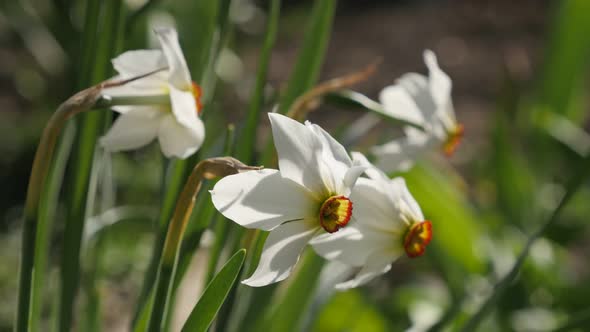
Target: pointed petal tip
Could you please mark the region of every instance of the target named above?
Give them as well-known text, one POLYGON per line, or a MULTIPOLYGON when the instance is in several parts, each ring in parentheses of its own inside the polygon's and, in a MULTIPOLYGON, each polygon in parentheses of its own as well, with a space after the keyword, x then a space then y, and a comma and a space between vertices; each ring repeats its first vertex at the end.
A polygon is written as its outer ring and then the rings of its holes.
POLYGON ((423 51, 423 55, 424 61, 427 65, 430 64, 437 64, 437 59, 436 55, 432 50, 428 49, 427 49, 423 51))
POLYGON ((252 287, 263 287, 283 280, 286 278, 277 278, 269 280, 263 276, 256 276, 256 273, 249 278, 247 278, 240 282, 243 284, 252 287))

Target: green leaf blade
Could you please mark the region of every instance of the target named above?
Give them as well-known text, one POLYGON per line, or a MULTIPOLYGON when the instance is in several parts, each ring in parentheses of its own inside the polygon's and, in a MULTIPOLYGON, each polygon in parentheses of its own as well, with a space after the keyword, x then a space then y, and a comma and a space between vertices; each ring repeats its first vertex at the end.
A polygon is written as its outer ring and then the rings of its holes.
POLYGON ((206 332, 217 314, 234 284, 238 276, 244 261, 246 253, 246 249, 241 249, 235 253, 208 285, 200 299, 193 309, 187 321, 182 328, 182 332, 206 332))

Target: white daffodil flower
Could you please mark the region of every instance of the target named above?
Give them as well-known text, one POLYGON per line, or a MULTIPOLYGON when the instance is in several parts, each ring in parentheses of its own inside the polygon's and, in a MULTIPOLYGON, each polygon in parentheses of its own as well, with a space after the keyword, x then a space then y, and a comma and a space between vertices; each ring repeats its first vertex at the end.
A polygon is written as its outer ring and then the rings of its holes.
POLYGON ((349 198, 352 188, 365 167, 354 165, 344 148, 326 132, 318 126, 307 122, 303 124, 282 115, 269 113, 274 141, 278 156, 279 170, 267 169, 226 176, 217 183, 211 192, 213 204, 224 216, 245 227, 261 229, 270 232, 263 249, 258 267, 251 277, 242 282, 247 285, 257 287, 280 281, 288 277, 296 263, 303 249, 312 238, 321 234, 336 232, 351 220, 353 203, 349 198))
POLYGON ((432 236, 432 226, 430 221, 426 221, 419 206, 410 193, 403 179, 399 178, 390 179, 381 171, 371 165, 361 153, 353 153, 353 159, 359 164, 368 166, 366 173, 369 178, 359 178, 351 193, 350 199, 355 202, 355 221, 346 228, 339 232, 330 236, 321 235, 313 239, 310 243, 316 252, 324 258, 342 263, 350 267, 348 271, 349 279, 336 284, 336 289, 347 289, 359 286, 388 271, 391 267, 392 262, 404 254, 411 258, 417 257, 423 254, 432 236))
POLYGON ((167 157, 187 158, 199 149, 205 137, 205 128, 199 116, 202 107, 200 103, 201 90, 192 80, 186 62, 178 41, 177 31, 167 28, 155 30, 163 50, 138 50, 125 52, 112 60, 119 79, 126 79, 157 71, 153 74, 118 87, 104 89, 103 95, 108 99, 122 100, 134 106, 114 106, 113 109, 121 114, 110 129, 100 140, 101 146, 110 151, 120 151, 136 149, 146 145, 158 137, 163 154, 167 157))
POLYGON ((414 160, 422 154, 430 150, 441 148, 446 155, 452 155, 461 140, 464 129, 463 125, 459 124, 456 119, 451 97, 452 82, 448 75, 440 69, 435 54, 427 49, 423 54, 425 63, 429 71, 429 77, 415 73, 408 73, 398 79, 397 84, 386 87, 380 92, 380 101, 385 112, 393 117, 421 126, 424 131, 408 126, 404 128, 405 137, 373 148, 372 152, 377 156, 377 166, 387 171, 406 170, 412 166, 414 160))

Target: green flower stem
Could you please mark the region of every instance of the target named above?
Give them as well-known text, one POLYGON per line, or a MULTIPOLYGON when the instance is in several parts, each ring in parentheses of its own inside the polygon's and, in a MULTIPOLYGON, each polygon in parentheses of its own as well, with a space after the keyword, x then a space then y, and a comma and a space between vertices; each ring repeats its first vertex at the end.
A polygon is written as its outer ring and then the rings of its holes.
POLYGON ((18 307, 15 331, 27 331, 29 326, 31 296, 32 298, 32 277, 34 270, 35 250, 38 222, 38 217, 40 198, 44 188, 47 176, 52 160, 57 140, 67 120, 79 113, 92 109, 99 97, 102 90, 102 85, 97 85, 75 95, 62 104, 50 118, 42 134, 41 139, 34 158, 32 169, 27 190, 24 213, 24 218, 19 286, 18 307))
MULTIPOLYGON (((58 329, 62 331, 70 331, 73 322, 76 298, 81 278, 80 252, 82 247, 82 238, 87 215, 88 191, 97 141, 109 122, 110 113, 101 112, 92 114, 85 114, 77 121, 79 129, 73 152, 71 170, 68 174, 68 187, 66 199, 67 203, 65 225, 63 233, 62 250, 60 265, 60 299, 58 329)), ((116 48, 122 35, 122 18, 125 7, 123 2, 119 0, 101 1, 99 12, 92 13, 99 16, 99 25, 94 46, 88 45, 83 40, 84 52, 88 52, 87 47, 92 47, 96 53, 90 67, 84 69, 90 69, 89 80, 86 84, 103 81, 111 75, 112 67, 110 60, 116 53, 116 48)))
POLYGON ((144 96, 103 96, 99 101, 97 107, 108 107, 112 105, 170 105, 170 97, 167 93, 162 95, 144 96))
POLYGON ((14 331, 27 331, 30 326, 37 326, 31 322, 31 302, 33 297, 38 295, 33 293, 33 279, 38 223, 42 220, 39 215, 40 209, 41 197, 45 189, 48 175, 59 136, 68 120, 78 114, 98 108, 98 104, 102 97, 103 88, 122 85, 146 76, 142 75, 128 80, 115 82, 103 82, 79 92, 60 105, 47 122, 41 137, 34 159, 28 185, 24 211, 24 217, 21 260, 19 276, 18 308, 14 331))
POLYGON ((261 169, 258 167, 250 167, 231 157, 223 157, 206 159, 198 163, 191 173, 179 197, 171 220, 168 227, 157 275, 154 299, 149 321, 148 330, 154 332, 163 330, 162 322, 166 320, 164 316, 167 311, 174 278, 174 274, 178 259, 178 255, 182 242, 183 235, 194 206, 197 194, 199 192, 203 179, 211 179, 237 173, 241 171, 261 169))
POLYGON ((564 194, 556 208, 545 223, 535 232, 530 236, 520 254, 509 272, 495 285, 493 293, 486 300, 477 311, 465 324, 460 331, 466 332, 471 331, 475 331, 479 325, 489 313, 493 310, 494 306, 504 292, 514 280, 527 257, 530 250, 535 241, 540 238, 551 225, 556 221, 567 204, 578 190, 586 181, 590 173, 590 154, 584 158, 581 165, 580 171, 571 178, 568 184, 566 193, 564 194))
POLYGON ((48 272, 47 268, 50 249, 51 236, 53 233, 53 227, 55 223, 55 214, 57 209, 59 194, 62 187, 66 166, 71 150, 75 135, 75 127, 70 121, 64 128, 54 153, 54 160, 50 170, 45 181, 44 192, 40 199, 38 211, 37 232, 36 238, 33 277, 33 287, 31 299, 31 316, 29 320, 29 328, 32 332, 40 330, 39 321, 41 317, 44 303, 43 298, 44 292, 47 282, 44 278, 48 272))
MULTIPOLYGON (((212 217, 209 217, 208 221, 215 226, 215 240, 210 250, 208 267, 204 285, 208 285, 213 279, 215 277, 217 266, 225 244, 231 223, 220 214, 212 209, 211 211, 212 217)), ((229 124, 227 128, 223 153, 226 155, 233 155, 235 148, 235 127, 233 124, 229 124)), ((176 281, 180 283, 180 280, 176 281)))

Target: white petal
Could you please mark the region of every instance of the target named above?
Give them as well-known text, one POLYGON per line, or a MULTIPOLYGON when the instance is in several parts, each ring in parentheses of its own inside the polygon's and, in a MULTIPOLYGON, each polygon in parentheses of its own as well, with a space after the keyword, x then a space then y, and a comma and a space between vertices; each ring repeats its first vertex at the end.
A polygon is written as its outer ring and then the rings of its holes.
POLYGON ((328 260, 335 260, 351 266, 362 266, 367 259, 368 256, 376 250, 387 248, 392 240, 388 237, 386 233, 379 233, 366 228, 362 229, 350 224, 334 233, 323 233, 313 238, 309 243, 317 254, 328 260))
POLYGON ((452 82, 449 76, 444 72, 440 68, 437 61, 436 55, 430 50, 425 50, 423 55, 425 64, 428 68, 429 72, 429 86, 430 90, 435 102, 440 106, 445 106, 449 102, 451 93, 452 82))
POLYGON ((170 76, 168 81, 180 89, 190 89, 192 82, 189 70, 181 48, 179 44, 178 37, 176 30, 169 28, 163 28, 155 30, 161 44, 169 69, 170 76))
POLYGON ((319 160, 319 171, 324 183, 330 192, 348 196, 351 188, 356 180, 363 170, 355 169, 350 173, 352 162, 344 147, 324 130, 319 126, 306 121, 305 126, 314 132, 321 144, 321 160, 319 160))
POLYGON ((198 116, 198 112, 196 102, 194 96, 191 92, 187 91, 179 90, 172 85, 169 85, 169 90, 172 110, 175 117, 178 122, 186 127, 190 128, 194 128, 202 122, 198 116))
POLYGON ((150 112, 143 112, 139 110, 133 110, 119 116, 106 134, 100 138, 100 143, 107 151, 120 151, 136 149, 149 144, 157 135, 161 119, 160 113, 150 108, 150 112))
POLYGON ((162 118, 158 134, 159 142, 163 153, 167 158, 174 157, 184 159, 195 153, 201 146, 204 140, 205 130, 203 123, 199 120, 192 128, 188 128, 178 122, 172 114, 168 114, 162 118))
POLYGON ((320 159, 322 148, 322 144, 315 133, 304 125, 283 115, 272 113, 268 114, 271 124, 274 142, 277 151, 278 157, 279 168, 283 176, 296 182, 308 188, 311 192, 324 194, 326 190, 324 182, 325 173, 329 173, 329 165, 322 165, 323 160, 320 159))
POLYGON ((425 50, 423 55, 425 63, 429 70, 429 87, 433 98, 438 108, 437 114, 436 115, 446 130, 452 130, 457 123, 452 102, 451 92, 452 88, 452 82, 449 76, 443 71, 439 67, 436 56, 431 50, 425 50))
POLYGON ((400 241, 406 228, 404 221, 400 218, 400 211, 397 205, 400 195, 395 196, 395 201, 391 191, 391 181, 387 180, 376 180, 360 178, 354 188, 350 197, 353 204, 353 216, 358 224, 361 231, 366 227, 378 232, 396 234, 390 238, 389 244, 396 245, 396 235, 400 241))
POLYGON ((383 145, 374 147, 370 150, 376 157, 376 166, 388 173, 400 171, 405 171, 409 169, 414 165, 415 161, 421 157, 421 155, 428 151, 428 146, 425 144, 417 144, 411 141, 406 137, 397 139, 383 145))
POLYGON ((149 77, 142 78, 120 86, 106 88, 102 92, 103 95, 113 97, 131 97, 135 96, 139 97, 146 96, 152 96, 167 95, 167 82, 157 77, 147 76, 149 77))
POLYGON ((389 179, 389 177, 379 169, 372 164, 362 153, 358 152, 351 152, 352 158, 355 164, 361 165, 366 168, 365 172, 369 178, 376 180, 389 179))
POLYGON ((287 221, 303 219, 313 214, 317 204, 313 200, 305 188, 288 179, 282 177, 279 171, 271 169, 264 169, 259 171, 253 171, 227 176, 219 180, 211 192, 213 204, 224 216, 245 227, 270 230, 287 221))
POLYGON ((328 133, 322 128, 316 124, 312 124, 308 121, 306 121, 305 125, 313 130, 319 137, 326 152, 337 161, 349 167, 352 166, 352 162, 345 148, 328 133))
POLYGON ((360 286, 370 281, 376 277, 387 272, 391 269, 391 263, 399 257, 399 253, 394 254, 387 252, 376 252, 369 257, 366 263, 353 279, 336 285, 335 288, 340 290, 344 290, 360 286))
POLYGON ((411 94, 401 84, 397 84, 386 87, 380 93, 379 99, 386 113, 395 118, 403 120, 420 125, 425 124, 425 119, 423 113, 419 108, 411 94))
POLYGON ((420 222, 425 220, 424 216, 419 205, 415 199, 411 194, 403 178, 398 177, 391 180, 390 185, 391 194, 394 201, 398 204, 400 204, 400 208, 410 213, 413 218, 415 222, 420 222))
POLYGON ((287 278, 296 264, 303 249, 311 238, 320 229, 306 220, 300 220, 286 223, 272 230, 267 239, 264 246, 257 269, 250 278, 241 282, 253 287, 259 287, 283 280, 287 278))
POLYGON ((151 71, 167 67, 166 59, 164 58, 163 53, 159 50, 136 50, 125 52, 113 59, 112 58, 112 63, 115 69, 123 78, 127 78, 147 73, 151 71))
POLYGON ((356 267, 350 266, 335 260, 329 260, 324 266, 320 274, 318 291, 320 292, 333 291, 333 286, 344 281, 349 279, 356 274, 358 268, 356 267))
POLYGON ((342 181, 342 186, 338 189, 337 193, 348 197, 350 194, 359 177, 364 173, 367 168, 366 166, 353 166, 347 170, 342 181))
POLYGON ((402 87, 409 95, 417 107, 424 121, 422 124, 427 129, 431 126, 433 122, 437 122, 439 120, 435 116, 439 108, 431 93, 428 80, 424 75, 413 73, 408 73, 398 79, 398 85, 402 87))

